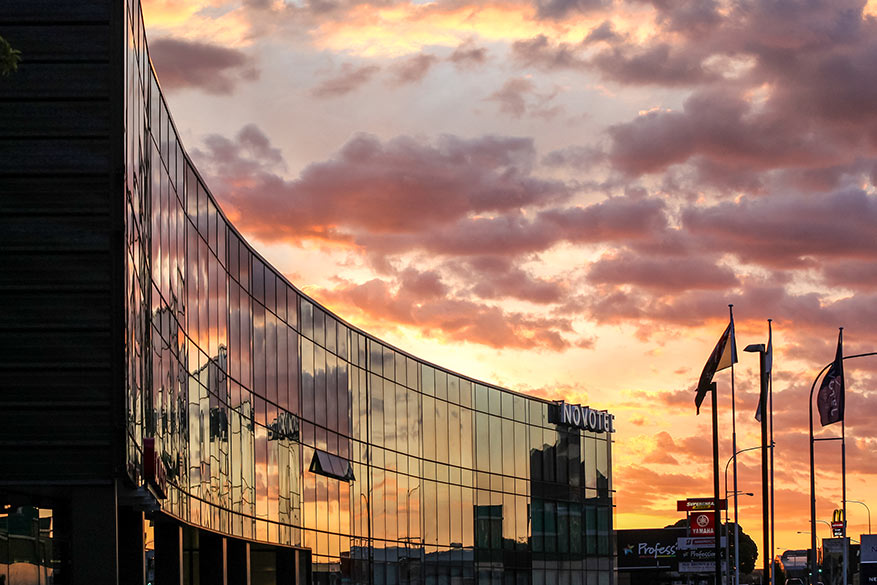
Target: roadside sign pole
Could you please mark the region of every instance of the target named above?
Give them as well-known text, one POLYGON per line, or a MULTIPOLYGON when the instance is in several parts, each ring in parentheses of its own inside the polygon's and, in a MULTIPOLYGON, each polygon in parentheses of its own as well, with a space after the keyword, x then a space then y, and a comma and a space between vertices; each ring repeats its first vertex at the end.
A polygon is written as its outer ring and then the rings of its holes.
POLYGON ((760 389, 761 397, 760 404, 761 408, 760 415, 762 442, 762 493, 763 539, 763 582, 766 582, 772 571, 770 553, 769 499, 768 474, 768 418, 766 410, 768 403, 767 393, 768 389, 766 366, 766 353, 763 349, 759 352, 760 372, 760 389))
MULTIPOLYGON (((718 518, 720 506, 719 475, 719 463, 718 430, 717 397, 716 384, 714 381, 710 388, 712 396, 712 408, 713 462, 714 484, 714 514, 718 518)), ((721 585, 721 563, 720 540, 714 529, 715 553, 715 585, 721 585)))

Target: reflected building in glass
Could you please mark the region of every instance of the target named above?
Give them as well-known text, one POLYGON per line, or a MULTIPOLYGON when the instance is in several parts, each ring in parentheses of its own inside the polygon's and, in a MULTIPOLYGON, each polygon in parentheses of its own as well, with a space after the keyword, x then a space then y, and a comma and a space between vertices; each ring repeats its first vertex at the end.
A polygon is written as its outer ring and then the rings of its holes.
MULTIPOLYGON (((112 477, 119 573, 133 561, 146 582, 213 583, 217 558, 229 584, 246 564, 247 583, 302 582, 374 585, 607 585, 614 583, 612 449, 611 433, 560 422, 559 405, 461 376, 399 350, 346 323, 295 288, 246 242, 223 214, 181 144, 150 60, 138 1, 109 3, 107 27, 121 36, 117 47, 109 40, 110 103, 119 98, 118 120, 110 118, 108 157, 119 157, 117 183, 111 180, 109 226, 124 237, 109 239, 108 318, 125 334, 108 345, 120 389, 111 388, 107 404, 109 463, 88 477, 112 477)), ((46 518, 62 515, 56 555, 38 566, 56 568, 59 576, 76 563, 76 498, 53 488, 37 499, 24 471, 17 491, 0 481, 0 497, 15 503, 18 516, 46 518)), ((0 517, 0 576, 10 566, 1 554, 11 535, 0 517)), ((68 27, 86 27, 80 14, 68 27)))

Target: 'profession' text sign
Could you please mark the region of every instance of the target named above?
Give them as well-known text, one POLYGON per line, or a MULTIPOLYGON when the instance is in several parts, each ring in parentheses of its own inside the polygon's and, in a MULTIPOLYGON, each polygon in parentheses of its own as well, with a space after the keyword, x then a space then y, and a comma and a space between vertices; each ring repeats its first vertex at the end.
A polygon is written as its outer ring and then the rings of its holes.
POLYGON ((556 408, 550 408, 549 413, 554 415, 549 417, 549 422, 573 427, 593 432, 615 432, 614 423, 614 416, 606 411, 601 411, 585 406, 571 404, 561 401, 556 408))

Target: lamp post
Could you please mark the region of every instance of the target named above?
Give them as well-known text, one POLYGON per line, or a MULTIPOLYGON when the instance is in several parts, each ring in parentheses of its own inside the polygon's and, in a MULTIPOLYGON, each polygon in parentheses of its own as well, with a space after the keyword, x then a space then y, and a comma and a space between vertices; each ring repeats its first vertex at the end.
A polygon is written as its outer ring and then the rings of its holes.
POLYGON ((848 503, 854 503, 862 505, 866 508, 868 517, 868 533, 871 534, 871 515, 869 507, 864 502, 852 500, 844 500, 848 503))
POLYGON ((743 351, 748 352, 759 353, 760 390, 759 411, 756 418, 761 422, 762 448, 762 503, 763 525, 763 577, 763 581, 769 577, 771 568, 769 560, 770 542, 769 511, 770 512, 768 481, 768 414, 766 410, 770 400, 768 396, 768 360, 767 349, 764 344, 750 344, 743 351))
MULTIPOLYGON (((726 500, 728 499, 728 469, 732 460, 736 462, 737 455, 748 451, 752 451, 757 449, 761 449, 761 446, 756 446, 739 450, 732 455, 726 463, 724 470, 724 481, 726 500)), ((735 505, 735 513, 734 517, 735 523, 734 546, 735 550, 735 582, 736 584, 739 578, 738 572, 739 560, 739 547, 737 506, 735 505)), ((730 556, 729 552, 730 538, 726 545, 726 557, 729 585, 730 585, 730 556)), ((726 506, 725 516, 726 530, 727 533, 728 511, 726 506)), ((740 492, 734 491, 735 494, 740 492)))

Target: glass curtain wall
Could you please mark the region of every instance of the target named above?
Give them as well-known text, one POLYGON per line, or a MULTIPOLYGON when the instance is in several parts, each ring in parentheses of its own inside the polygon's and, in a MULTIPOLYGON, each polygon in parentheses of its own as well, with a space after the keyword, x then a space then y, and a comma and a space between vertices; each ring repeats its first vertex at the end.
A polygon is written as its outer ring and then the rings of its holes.
POLYGON ((149 60, 139 1, 126 0, 126 236, 127 462, 131 481, 143 483, 144 438, 152 438, 169 480, 168 498, 161 502, 163 511, 188 523, 241 538, 312 549, 314 581, 369 584, 492 585, 607 585, 613 581, 611 437, 548 423, 548 403, 479 383, 417 360, 347 325, 295 289, 251 248, 227 220, 184 151, 149 60))

